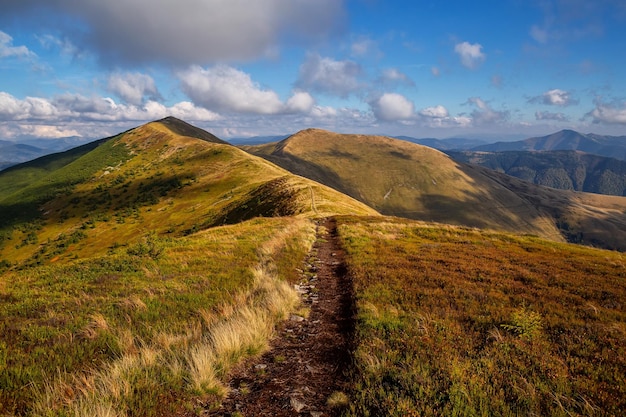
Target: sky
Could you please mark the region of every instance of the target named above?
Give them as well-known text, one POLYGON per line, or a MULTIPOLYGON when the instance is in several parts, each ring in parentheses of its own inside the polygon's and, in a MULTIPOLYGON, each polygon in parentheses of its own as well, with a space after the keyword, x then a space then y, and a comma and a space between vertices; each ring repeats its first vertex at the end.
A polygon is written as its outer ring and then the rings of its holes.
POLYGON ((106 137, 153 120, 173 115, 224 138, 290 134, 311 127, 339 132, 444 138, 465 137, 505 140, 549 134, 565 128, 587 133, 626 135, 626 0, 487 0, 483 1, 367 0, 4 0, 0 1, 0 139, 17 141, 32 138, 55 139, 74 136, 90 139, 106 137))

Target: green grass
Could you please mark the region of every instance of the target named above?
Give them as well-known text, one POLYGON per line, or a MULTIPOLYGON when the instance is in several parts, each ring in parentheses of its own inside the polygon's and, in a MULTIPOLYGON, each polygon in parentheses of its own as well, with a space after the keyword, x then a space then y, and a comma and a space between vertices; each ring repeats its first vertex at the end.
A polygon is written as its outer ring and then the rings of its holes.
MULTIPOLYGON (((375 214, 374 210, 331 189, 296 176, 227 144, 215 143, 177 135, 160 123, 151 123, 121 134, 60 168, 47 172, 29 186, 9 195, 0 194, 0 218, 11 225, 0 229, 0 260, 2 267, 18 268, 67 262, 76 259, 103 255, 112 247, 134 244, 150 230, 158 236, 175 237, 189 235, 214 226, 238 222, 260 216, 295 215, 305 217, 320 216, 331 213, 375 214)), ((13 178, 0 176, 0 189, 13 178)), ((22 171, 16 168, 12 175, 17 175, 22 171)))
POLYGON ((354 278, 358 315, 357 319, 353 401, 350 416, 450 416, 531 415, 554 416, 579 415, 620 415, 626 406, 626 284, 626 260, 623 254, 549 242, 536 238, 488 233, 475 230, 419 224, 399 220, 342 218, 338 230, 348 255, 348 269, 354 278))
POLYGON ((149 235, 141 242, 128 248, 120 247, 109 255, 62 265, 29 268, 22 271, 7 272, 0 277, 0 372, 0 414, 38 415, 45 409, 49 415, 89 415, 88 410, 110 407, 128 415, 157 415, 163 410, 173 410, 196 401, 218 402, 225 391, 221 382, 233 363, 264 350, 274 322, 285 316, 280 300, 294 300, 295 292, 286 283, 292 271, 300 266, 314 239, 314 228, 309 221, 290 219, 258 219, 235 226, 217 228, 186 238, 164 239, 149 235), (216 381, 211 385, 199 384, 195 364, 202 350, 214 358, 216 381), (260 317, 264 327, 252 331, 237 321, 242 314, 244 324, 253 323, 252 317, 260 317), (229 343, 224 348, 217 340, 220 328, 227 329, 229 343))

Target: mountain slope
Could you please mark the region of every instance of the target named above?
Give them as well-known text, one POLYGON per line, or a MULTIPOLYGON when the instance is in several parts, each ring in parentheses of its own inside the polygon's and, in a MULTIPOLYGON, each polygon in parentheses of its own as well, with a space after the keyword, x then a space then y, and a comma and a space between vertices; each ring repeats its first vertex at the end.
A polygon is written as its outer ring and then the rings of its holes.
POLYGON ((233 146, 214 139, 212 135, 172 119, 147 124, 106 140, 86 153, 60 154, 38 162, 15 167, 0 176, 0 217, 3 221, 0 231, 0 258, 16 263, 41 263, 105 253, 109 248, 137 241, 149 233, 179 236, 217 225, 237 222, 259 216, 321 216, 338 213, 377 214, 374 210, 328 187, 294 175, 260 158, 255 157, 233 146), (18 177, 28 177, 28 184, 16 190, 8 184, 18 177), (181 130, 194 136, 181 136, 181 130))
POLYGON ((315 129, 310 129, 298 133, 279 143, 244 148, 296 173, 326 184, 366 203, 382 213, 414 219, 538 235, 552 239, 591 243, 611 248, 626 249, 626 200, 617 197, 594 198, 540 187, 521 181, 516 181, 487 169, 458 163, 442 153, 429 148, 389 138, 359 135, 342 135, 315 129), (593 232, 593 237, 586 235, 593 232))
POLYGON ((536 184, 554 188, 620 196, 626 195, 626 161, 589 154, 578 151, 549 151, 533 152, 519 151, 497 152, 480 152, 464 151, 462 152, 446 152, 454 159, 461 162, 480 165, 536 184))
POLYGON ((499 152, 506 151, 541 151, 564 150, 576 150, 597 155, 614 158, 622 160, 626 160, 626 136, 607 136, 592 134, 582 134, 578 132, 570 130, 563 130, 553 134, 541 137, 534 137, 520 141, 510 142, 498 142, 493 144, 478 146, 471 150, 478 151, 499 152))

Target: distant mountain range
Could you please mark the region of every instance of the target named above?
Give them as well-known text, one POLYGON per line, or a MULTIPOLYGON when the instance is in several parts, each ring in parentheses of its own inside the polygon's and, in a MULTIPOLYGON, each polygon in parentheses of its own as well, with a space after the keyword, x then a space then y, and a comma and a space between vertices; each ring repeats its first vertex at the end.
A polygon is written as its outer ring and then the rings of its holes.
POLYGON ((421 145, 444 151, 453 150, 468 150, 488 143, 486 141, 479 139, 457 138, 438 139, 434 138, 417 138, 406 136, 395 136, 394 138, 407 141, 421 145))
POLYGON ((578 151, 516 151, 494 152, 458 151, 447 151, 448 155, 460 162, 479 165, 540 185, 559 189, 581 191, 602 194, 622 196, 626 196, 626 161, 586 153, 578 151))
POLYGON ((78 137, 70 137, 59 139, 33 139, 16 142, 4 140, 0 140, 0 170, 1 170, 16 164, 29 161, 48 154, 64 151, 88 142, 89 140, 78 137))
POLYGON ((626 160, 626 136, 608 136, 593 134, 584 134, 571 130, 563 130, 550 135, 539 137, 535 137, 519 141, 509 142, 498 142, 491 144, 482 145, 471 148, 474 151, 500 152, 507 151, 540 151, 573 150, 580 151, 596 155, 619 159, 626 160))

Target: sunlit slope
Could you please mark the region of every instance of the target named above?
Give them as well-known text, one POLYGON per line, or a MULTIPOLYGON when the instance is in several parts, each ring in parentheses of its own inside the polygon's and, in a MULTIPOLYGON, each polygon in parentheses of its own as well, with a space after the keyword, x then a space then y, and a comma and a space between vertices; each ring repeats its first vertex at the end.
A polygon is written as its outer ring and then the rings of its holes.
POLYGON ((501 173, 477 166, 468 166, 468 169, 477 171, 516 193, 552 218, 567 241, 609 249, 626 251, 626 197, 560 190, 535 185, 501 173))
POLYGON ((295 173, 326 184, 366 203, 384 214, 399 216, 415 219, 534 234, 558 240, 562 238, 552 219, 528 201, 480 172, 468 170, 466 166, 455 162, 444 154, 434 149, 386 137, 374 136, 338 134, 316 129, 310 129, 298 133, 279 143, 245 148, 295 173))
POLYGON ((190 132, 188 125, 174 119, 166 119, 167 123, 155 122, 136 128, 111 139, 62 167, 42 174, 27 187, 9 195, 0 195, 0 209, 4 213, 28 213, 16 224, 5 225, 2 232, 2 246, 0 258, 12 264, 57 262, 71 258, 106 253, 109 249, 136 241, 149 233, 161 235, 180 236, 221 224, 233 223, 259 216, 322 216, 341 213, 376 214, 374 210, 330 188, 296 176, 260 158, 255 157, 233 146, 200 138, 197 130, 192 132, 196 137, 183 136, 176 132, 190 132))

